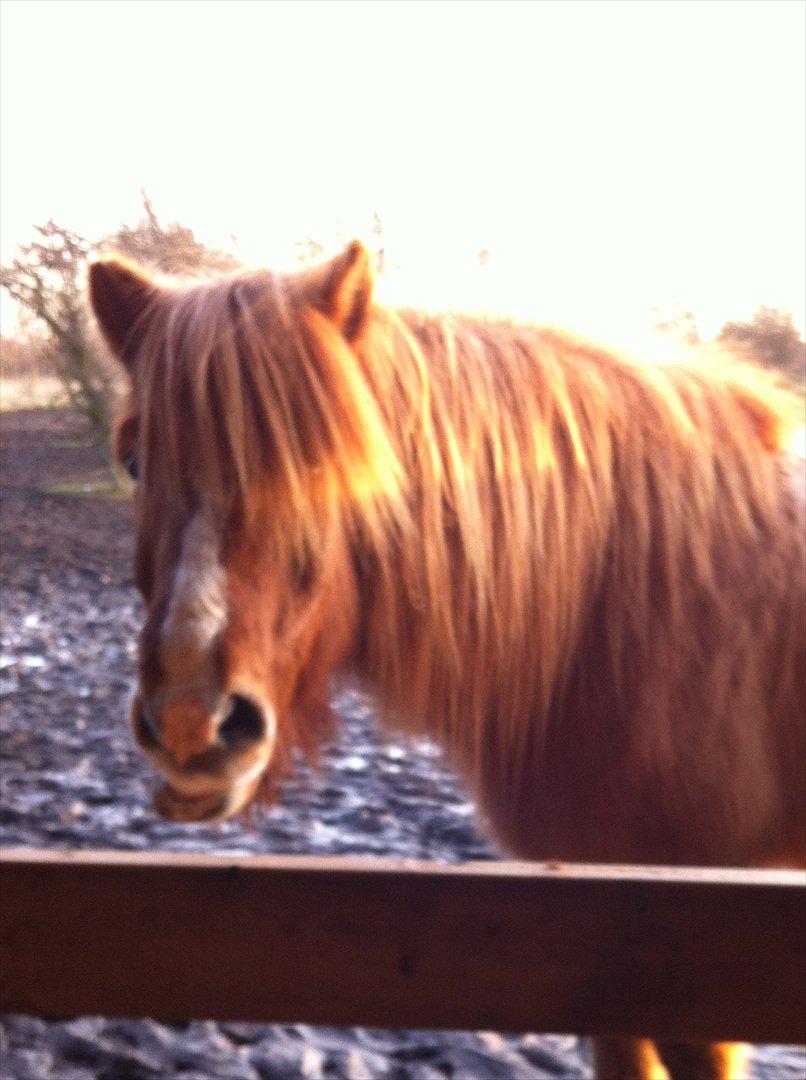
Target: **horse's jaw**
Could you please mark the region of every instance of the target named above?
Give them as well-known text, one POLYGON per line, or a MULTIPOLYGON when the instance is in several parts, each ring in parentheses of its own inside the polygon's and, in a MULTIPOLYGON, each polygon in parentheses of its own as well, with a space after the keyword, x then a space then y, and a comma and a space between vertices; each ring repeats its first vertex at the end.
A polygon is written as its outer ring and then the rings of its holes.
POLYGON ((210 823, 225 820, 238 814, 250 803, 255 796, 262 780, 263 768, 254 777, 232 785, 231 787, 198 794, 186 794, 167 781, 157 789, 153 798, 154 809, 164 818, 170 821, 185 823, 210 823))
POLYGON ((258 793, 272 757, 272 746, 267 746, 245 771, 223 780, 215 779, 196 774, 185 775, 172 769, 161 768, 165 780, 156 791, 153 797, 153 808, 164 818, 170 821, 185 823, 209 823, 226 820, 238 814, 245 809, 258 793))

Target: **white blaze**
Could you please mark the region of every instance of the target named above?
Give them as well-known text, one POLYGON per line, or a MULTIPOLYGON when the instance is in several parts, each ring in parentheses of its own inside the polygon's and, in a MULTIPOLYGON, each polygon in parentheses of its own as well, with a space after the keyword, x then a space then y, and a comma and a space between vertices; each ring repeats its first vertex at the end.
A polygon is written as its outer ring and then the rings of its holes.
POLYGON ((192 517, 183 532, 180 557, 175 570, 173 589, 163 623, 161 638, 161 655, 169 680, 185 681, 191 678, 203 678, 212 674, 211 646, 226 623, 225 574, 220 562, 221 533, 210 514, 202 510, 192 517))

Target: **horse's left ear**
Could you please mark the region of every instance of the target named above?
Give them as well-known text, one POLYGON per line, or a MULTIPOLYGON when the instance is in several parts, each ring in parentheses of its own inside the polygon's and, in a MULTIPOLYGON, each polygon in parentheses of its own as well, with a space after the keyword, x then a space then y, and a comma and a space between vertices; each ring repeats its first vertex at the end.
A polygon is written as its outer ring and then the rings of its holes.
POLYGON ((373 275, 371 255, 360 241, 354 240, 334 259, 304 276, 309 295, 315 306, 333 322, 348 341, 353 342, 359 338, 366 324, 372 303, 373 287, 373 275))
POLYGON ((140 319, 157 295, 159 290, 145 268, 120 257, 115 256, 99 260, 89 267, 89 290, 92 307, 105 338, 113 351, 126 367, 130 367, 135 353, 134 332, 140 319))

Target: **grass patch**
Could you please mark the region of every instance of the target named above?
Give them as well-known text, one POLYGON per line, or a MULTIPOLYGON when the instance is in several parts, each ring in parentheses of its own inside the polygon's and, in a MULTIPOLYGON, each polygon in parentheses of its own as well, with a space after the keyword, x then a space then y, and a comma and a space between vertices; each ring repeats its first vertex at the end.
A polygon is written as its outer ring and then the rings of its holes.
POLYGON ((44 495, 66 498, 108 499, 120 500, 129 498, 130 490, 124 483, 118 483, 113 478, 92 482, 67 482, 44 486, 40 489, 44 495))
POLYGON ((35 378, 0 378, 0 412, 14 412, 35 409, 46 411, 60 410, 68 406, 67 397, 59 380, 50 376, 35 378))
POLYGON ((98 445, 88 436, 82 438, 66 439, 57 441, 52 444, 54 450, 58 451, 67 450, 67 451, 91 449, 98 445))

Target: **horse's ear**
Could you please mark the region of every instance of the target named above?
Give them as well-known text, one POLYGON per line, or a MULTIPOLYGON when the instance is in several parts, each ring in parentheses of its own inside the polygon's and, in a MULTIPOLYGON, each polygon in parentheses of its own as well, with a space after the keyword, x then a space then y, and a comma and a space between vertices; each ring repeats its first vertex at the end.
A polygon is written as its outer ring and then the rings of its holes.
POLYGON ((371 255, 360 241, 354 239, 346 249, 329 262, 304 275, 306 290, 314 305, 326 315, 335 324, 346 339, 352 342, 359 338, 364 328, 371 308, 373 291, 373 275, 371 255))
POLYGON ((130 366, 136 353, 134 327, 158 293, 158 289, 146 270, 138 265, 117 256, 94 262, 89 269, 89 289, 91 304, 103 334, 114 353, 126 366, 130 366))

